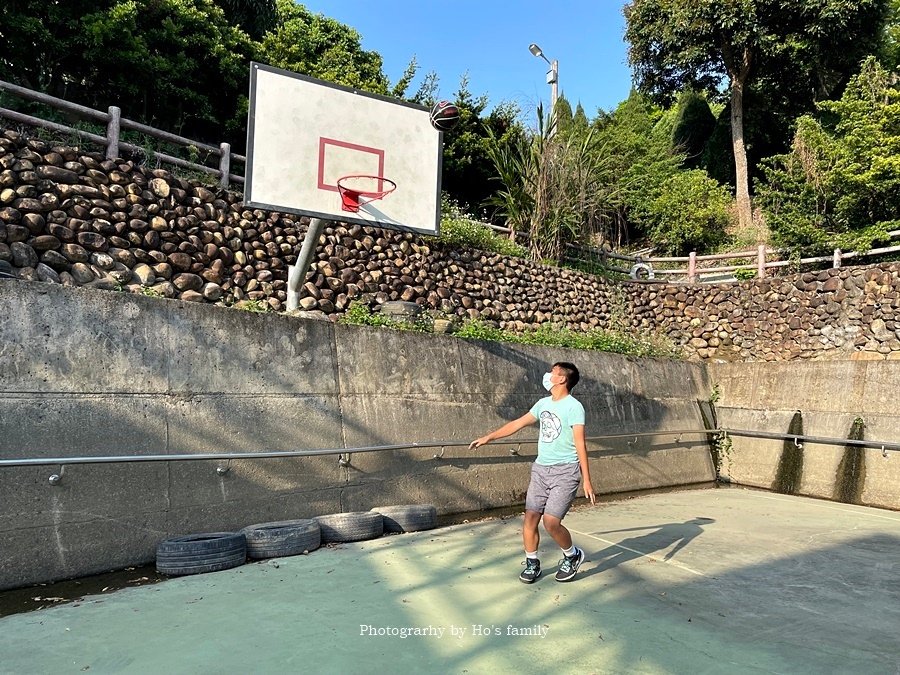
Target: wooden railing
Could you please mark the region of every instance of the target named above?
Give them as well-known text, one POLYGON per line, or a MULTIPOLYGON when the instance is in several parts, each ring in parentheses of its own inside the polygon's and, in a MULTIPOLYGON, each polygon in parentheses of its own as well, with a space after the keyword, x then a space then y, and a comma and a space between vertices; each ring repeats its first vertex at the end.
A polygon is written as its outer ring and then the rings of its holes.
MULTIPOLYGON (((686 281, 690 283, 724 283, 735 279, 723 279, 717 275, 744 270, 753 270, 757 278, 767 277, 767 271, 790 266, 798 266, 830 262, 833 268, 840 268, 845 260, 889 254, 900 253, 900 245, 876 248, 871 250, 845 252, 835 248, 831 255, 809 257, 797 259, 782 259, 783 251, 759 244, 755 250, 720 254, 702 255, 692 252, 687 256, 661 257, 626 255, 574 244, 567 244, 567 259, 599 265, 609 271, 630 276, 636 280, 661 283, 673 281, 686 281), (753 262, 725 266, 701 267, 702 262, 732 260, 749 259, 753 262), (661 267, 679 263, 687 263, 686 267, 661 267), (628 267, 617 266, 616 261, 628 263, 628 267), (710 276, 718 277, 714 279, 705 278, 710 276)), ((484 223, 498 233, 509 235, 513 231, 508 228, 484 223)), ((900 230, 888 232, 889 239, 900 238, 900 230)))
POLYGON ((199 142, 124 118, 119 107, 110 106, 106 112, 99 111, 0 80, 0 92, 6 92, 24 100, 40 103, 87 120, 105 125, 107 133, 103 136, 0 107, 0 117, 31 126, 68 134, 73 134, 84 140, 89 141, 104 147, 106 158, 111 159, 119 157, 123 149, 130 152, 148 154, 147 149, 120 140, 121 130, 131 130, 174 145, 203 150, 219 157, 219 167, 215 168, 156 151, 151 154, 161 161, 176 166, 219 176, 219 185, 225 189, 232 183, 244 184, 244 177, 231 173, 232 161, 246 163, 245 156, 231 152, 230 143, 221 143, 218 147, 199 142))
MULTIPOLYGON (((830 262, 833 268, 840 268, 845 260, 889 254, 900 253, 900 246, 887 246, 864 251, 845 252, 835 248, 831 255, 807 257, 798 259, 780 259, 783 252, 759 244, 755 250, 711 255, 697 255, 695 251, 684 257, 645 257, 621 255, 583 247, 570 247, 575 252, 588 252, 598 257, 607 269, 644 280, 667 281, 679 276, 689 283, 704 282, 703 275, 719 275, 740 270, 753 270, 758 278, 767 277, 767 271, 789 266, 798 266, 830 262), (750 259, 754 262, 711 267, 700 267, 698 263, 709 261, 720 261, 750 259), (632 266, 627 269, 603 262, 604 258, 612 260, 631 262, 632 266), (664 268, 659 265, 687 263, 687 268, 664 268)), ((892 240, 900 236, 900 229, 887 233, 892 240)), ((576 253, 573 258, 584 260, 576 253)), ((714 279, 718 284, 723 279, 714 279)))

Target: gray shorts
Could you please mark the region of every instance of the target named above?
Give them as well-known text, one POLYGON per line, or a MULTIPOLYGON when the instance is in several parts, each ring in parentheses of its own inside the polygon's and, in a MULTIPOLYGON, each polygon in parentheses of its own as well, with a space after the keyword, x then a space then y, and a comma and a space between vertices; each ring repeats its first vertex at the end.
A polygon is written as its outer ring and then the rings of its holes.
POLYGON ((526 497, 525 508, 531 511, 548 514, 561 519, 566 515, 576 495, 581 479, 580 463, 576 462, 567 464, 545 465, 534 463, 531 470, 531 478, 526 497))

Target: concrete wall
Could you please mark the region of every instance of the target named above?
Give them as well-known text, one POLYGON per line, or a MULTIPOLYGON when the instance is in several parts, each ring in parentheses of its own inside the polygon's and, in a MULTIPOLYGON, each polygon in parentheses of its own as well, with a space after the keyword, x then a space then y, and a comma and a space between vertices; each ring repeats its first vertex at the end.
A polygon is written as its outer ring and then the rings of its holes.
MULTIPOLYGON (((897 403, 897 384, 900 380, 900 362, 880 360, 876 361, 820 361, 812 362, 708 364, 711 381, 719 387, 721 397, 716 405, 719 426, 740 429, 786 433, 794 412, 801 411, 806 436, 847 438, 855 417, 864 419, 864 438, 896 442, 900 420, 897 403)), ((722 459, 721 474, 735 483, 772 489, 783 451, 783 441, 733 437, 731 451, 722 459)), ((892 452, 885 459, 880 449, 865 449, 864 454, 864 484, 855 501, 862 504, 900 509, 900 453, 892 452)), ((844 452, 844 446, 806 443, 803 448, 803 463, 799 494, 834 499, 840 478, 839 468, 844 452)))
MULTIPOLYGON (((344 326, 272 314, 258 314, 195 303, 21 281, 0 282, 0 458, 167 454, 356 447, 416 441, 467 441, 525 412, 541 393, 540 378, 554 360, 571 360, 579 365, 583 378, 576 391, 587 410, 588 435, 659 430, 659 436, 591 447, 594 490, 604 493, 704 483, 715 479, 707 445, 698 437, 678 439, 666 430, 703 428, 697 400, 707 399, 711 388, 702 365, 595 353, 464 341, 453 337, 344 326)), ((522 504, 535 447, 525 444, 519 457, 509 454, 510 446, 492 445, 475 452, 448 448, 443 459, 432 459, 435 449, 354 454, 349 467, 339 467, 336 457, 234 461, 224 476, 217 475, 217 461, 77 465, 67 467, 58 486, 47 481, 60 467, 0 468, 0 589, 86 574, 151 561, 158 541, 174 534, 235 529, 252 523, 405 503, 430 502, 443 513, 522 504)), ((520 437, 534 439, 534 427, 520 437)))

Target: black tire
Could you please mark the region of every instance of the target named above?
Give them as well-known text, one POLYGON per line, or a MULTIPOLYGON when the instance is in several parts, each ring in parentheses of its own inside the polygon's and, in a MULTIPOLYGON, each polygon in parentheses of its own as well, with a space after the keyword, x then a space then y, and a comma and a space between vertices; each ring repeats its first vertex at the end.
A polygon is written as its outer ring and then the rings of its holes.
POLYGON ((317 521, 309 519, 299 519, 256 524, 245 527, 240 531, 246 536, 248 557, 256 559, 280 557, 302 554, 319 548, 321 541, 321 530, 317 521))
POLYGON ((339 542, 347 542, 358 541, 380 537, 384 530, 383 519, 380 513, 374 512, 352 512, 320 516, 315 519, 321 528, 322 543, 339 542))
POLYGON ((246 561, 246 536, 241 533, 201 533, 165 539, 157 547, 156 566, 158 572, 172 576, 204 573, 224 570, 239 566, 246 561))
POLYGON ((382 514, 385 532, 402 533, 432 529, 437 526, 436 506, 428 504, 422 505, 407 505, 383 507, 379 507, 371 510, 382 514))

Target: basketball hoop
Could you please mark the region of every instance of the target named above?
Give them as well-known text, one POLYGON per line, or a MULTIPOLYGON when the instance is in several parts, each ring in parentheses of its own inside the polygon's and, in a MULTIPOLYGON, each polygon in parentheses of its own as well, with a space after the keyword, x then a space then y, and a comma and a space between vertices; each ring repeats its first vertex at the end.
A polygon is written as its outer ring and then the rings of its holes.
POLYGON ((380 176, 368 175, 349 175, 338 179, 337 185, 342 201, 342 210, 352 212, 358 212, 360 207, 374 200, 381 199, 395 190, 397 186, 394 181, 380 176))

